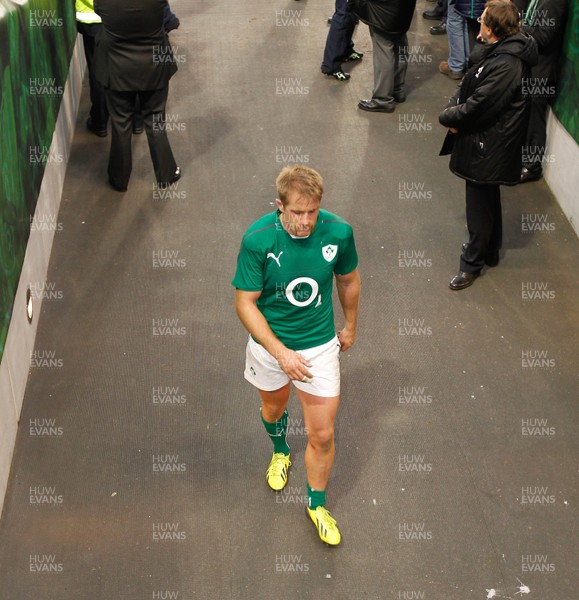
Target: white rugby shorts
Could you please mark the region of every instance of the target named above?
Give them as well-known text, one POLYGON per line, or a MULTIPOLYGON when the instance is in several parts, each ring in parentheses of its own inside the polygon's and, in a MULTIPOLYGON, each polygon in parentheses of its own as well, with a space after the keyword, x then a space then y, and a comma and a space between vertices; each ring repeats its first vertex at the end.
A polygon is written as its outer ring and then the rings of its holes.
MULTIPOLYGON (((323 397, 334 397, 340 395, 340 372, 339 363, 340 345, 337 335, 332 340, 322 345, 298 351, 312 366, 308 369, 313 376, 311 382, 293 381, 295 387, 313 395, 323 397)), ((246 364, 244 373, 245 379, 259 389, 266 391, 273 391, 281 388, 287 384, 290 380, 277 361, 265 348, 256 342, 249 336, 246 352, 246 364)))

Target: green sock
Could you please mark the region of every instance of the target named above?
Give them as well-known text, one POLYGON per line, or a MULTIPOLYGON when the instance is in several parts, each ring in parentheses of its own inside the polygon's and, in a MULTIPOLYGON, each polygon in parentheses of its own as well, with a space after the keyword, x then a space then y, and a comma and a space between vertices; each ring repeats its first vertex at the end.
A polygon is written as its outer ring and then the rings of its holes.
POLYGON ((326 501, 326 491, 324 490, 320 491, 312 489, 308 482, 307 486, 308 500, 308 507, 313 510, 320 506, 324 506, 326 501))
POLYGON ((287 410, 285 410, 282 416, 278 421, 271 423, 265 420, 261 414, 261 419, 268 434, 274 445, 274 453, 282 453, 288 455, 290 454, 290 449, 286 441, 286 437, 288 414, 287 410))

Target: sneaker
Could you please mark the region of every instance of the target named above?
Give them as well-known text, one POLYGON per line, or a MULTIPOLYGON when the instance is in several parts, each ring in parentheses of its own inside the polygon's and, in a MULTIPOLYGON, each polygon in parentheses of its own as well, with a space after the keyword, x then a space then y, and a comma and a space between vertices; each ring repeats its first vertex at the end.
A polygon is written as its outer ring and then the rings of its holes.
POLYGON ((274 453, 269 466, 266 472, 266 479, 270 488, 276 491, 282 490, 286 485, 288 478, 288 470, 290 465, 291 467, 290 455, 286 455, 282 453, 274 453))
POLYGON ((358 51, 354 51, 342 60, 345 62, 357 61, 362 60, 363 56, 364 56, 363 53, 357 52, 358 51))
POLYGON ((325 507, 320 506, 315 509, 306 508, 307 513, 316 526, 320 539, 330 545, 338 545, 341 540, 341 535, 337 525, 336 521, 325 507))
POLYGON ((350 79, 351 75, 340 70, 333 73, 332 73, 322 70, 323 74, 329 77, 333 77, 339 81, 346 81, 350 79))
POLYGON ((454 80, 461 80, 464 76, 464 71, 455 71, 450 68, 447 61, 441 61, 439 65, 439 72, 445 75, 454 80))

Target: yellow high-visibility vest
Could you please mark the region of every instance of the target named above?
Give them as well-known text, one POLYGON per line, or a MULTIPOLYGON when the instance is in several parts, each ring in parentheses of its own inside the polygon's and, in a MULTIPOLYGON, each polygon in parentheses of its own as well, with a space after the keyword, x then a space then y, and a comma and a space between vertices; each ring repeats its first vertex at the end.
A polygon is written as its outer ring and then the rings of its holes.
POLYGON ((75 4, 76 14, 76 20, 80 22, 89 24, 94 23, 102 23, 101 19, 94 11, 94 7, 93 0, 76 0, 75 4))

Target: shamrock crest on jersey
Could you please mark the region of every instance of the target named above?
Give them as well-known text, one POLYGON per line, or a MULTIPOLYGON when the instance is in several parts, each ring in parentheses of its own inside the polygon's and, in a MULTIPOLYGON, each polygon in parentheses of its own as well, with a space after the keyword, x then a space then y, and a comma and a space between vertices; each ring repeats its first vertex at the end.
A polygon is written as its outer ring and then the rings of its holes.
POLYGON ((324 259, 328 262, 332 262, 332 261, 335 257, 337 253, 338 247, 337 245, 329 244, 322 248, 322 252, 324 259))

